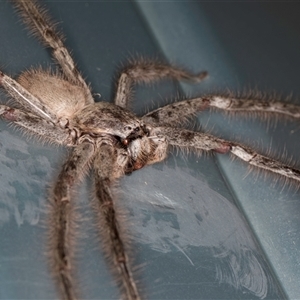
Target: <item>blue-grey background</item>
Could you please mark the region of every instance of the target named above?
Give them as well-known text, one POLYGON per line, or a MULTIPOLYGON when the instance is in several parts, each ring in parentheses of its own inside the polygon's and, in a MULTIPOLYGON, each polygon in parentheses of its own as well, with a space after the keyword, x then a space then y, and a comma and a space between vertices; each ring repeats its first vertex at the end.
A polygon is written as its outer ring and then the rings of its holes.
MULTIPOLYGON (((145 297, 149 299, 280 299, 284 298, 295 299, 299 298, 300 258, 299 222, 300 198, 295 185, 267 174, 249 170, 245 164, 226 155, 197 156, 177 153, 174 149, 165 162, 143 169, 120 181, 116 193, 118 205, 126 216, 124 223, 132 244, 131 253, 137 268, 136 274, 145 297)), ((207 69, 210 75, 206 81, 198 85, 172 83, 168 81, 138 89, 131 107, 139 115, 167 102, 192 96, 229 90, 237 92, 262 91, 267 100, 292 95, 289 101, 297 103, 300 94, 299 77, 300 64, 299 17, 299 3, 217 2, 95 1, 45 1, 49 11, 67 37, 66 43, 87 81, 91 83, 94 93, 100 93, 102 100, 111 101, 114 92, 117 70, 130 58, 141 56, 170 62, 196 72, 207 69)), ((52 145, 43 145, 34 139, 28 139, 1 120, 0 146, 0 299, 47 299, 57 297, 47 269, 46 252, 46 201, 47 189, 54 181, 67 151, 52 145)), ((227 116, 221 112, 207 112, 200 113, 195 128, 208 131, 226 139, 234 139, 267 153, 275 154, 297 164, 299 149, 299 123, 264 119, 227 116)), ((86 180, 78 192, 77 203, 82 215, 80 241, 77 247, 78 275, 83 299, 118 299, 117 290, 101 256, 97 234, 93 229, 94 220, 89 205, 91 182, 86 180)), ((54 67, 48 52, 34 39, 29 37, 8 1, 0 1, 0 69, 13 77, 32 66, 54 67)))

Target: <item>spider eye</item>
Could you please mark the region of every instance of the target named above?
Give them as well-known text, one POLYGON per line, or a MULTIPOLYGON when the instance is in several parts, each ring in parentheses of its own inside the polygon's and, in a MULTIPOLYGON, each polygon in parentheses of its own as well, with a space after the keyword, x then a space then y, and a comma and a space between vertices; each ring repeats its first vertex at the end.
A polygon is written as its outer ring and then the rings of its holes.
POLYGON ((122 143, 124 146, 128 146, 129 142, 129 138, 128 140, 127 138, 123 140, 122 143))

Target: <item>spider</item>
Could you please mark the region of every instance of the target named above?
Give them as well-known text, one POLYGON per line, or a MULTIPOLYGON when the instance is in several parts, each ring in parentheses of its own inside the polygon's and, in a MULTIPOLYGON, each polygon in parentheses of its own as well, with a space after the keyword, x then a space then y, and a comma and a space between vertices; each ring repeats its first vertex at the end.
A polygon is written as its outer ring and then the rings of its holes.
MULTIPOLYGON (((62 76, 41 70, 25 71, 18 79, 21 86, 4 74, 1 75, 1 86, 21 105, 20 109, 2 106, 1 110, 2 118, 21 126, 54 142, 74 148, 60 175, 51 198, 51 223, 55 228, 51 234, 50 252, 56 254, 56 258, 52 257, 52 271, 59 287, 62 298, 73 299, 76 292, 69 267, 72 256, 67 234, 58 222, 54 222, 55 216, 69 219, 70 215, 62 211, 71 204, 70 190, 76 180, 90 167, 94 173, 96 185, 96 198, 103 202, 98 209, 111 218, 114 219, 109 186, 113 180, 137 170, 146 165, 161 161, 166 157, 168 144, 180 147, 195 148, 194 150, 215 151, 222 153, 230 152, 247 160, 253 151, 238 144, 180 128, 178 121, 208 107, 225 108, 230 98, 215 96, 202 97, 173 104, 149 113, 140 119, 126 110, 130 93, 131 81, 145 81, 167 76, 177 79, 202 79, 205 74, 193 75, 179 69, 164 65, 156 65, 152 63, 140 62, 124 70, 118 81, 118 88, 115 99, 115 106, 102 102, 94 103, 90 90, 77 70, 71 66, 75 64, 63 46, 64 56, 55 56, 62 70, 62 76), (53 85, 58 85, 55 95, 53 85), (67 100, 61 100, 65 93, 67 100), (44 86, 41 92, 40 81, 44 86), (111 211, 107 215, 106 208, 111 211), (64 247, 57 246, 65 243, 64 247), (183 109, 176 109, 182 105, 183 109), (73 111, 68 110, 72 107, 73 111)), ((131 299, 139 298, 138 293, 125 252, 120 249, 108 251, 116 256, 113 266, 122 287, 124 297, 131 299)), ((297 170, 256 154, 255 158, 262 158, 258 164, 252 159, 252 163, 258 167, 265 167, 268 161, 272 166, 271 171, 278 172, 289 178, 290 170, 297 179, 299 174, 297 170), (286 173, 281 169, 287 169, 286 173)), ((295 106, 287 105, 282 109, 281 103, 271 103, 270 109, 277 107, 284 114, 299 109, 295 106)), ((111 243, 111 248, 122 248, 123 240, 115 237, 111 243)), ((119 236, 117 220, 112 221, 107 230, 113 229, 115 236, 119 236)), ((34 2, 17 3, 22 12, 31 5, 36 6, 34 2)), ((54 41, 58 36, 55 31, 45 30, 54 41)), ((54 29, 44 13, 40 13, 46 21, 45 26, 54 29)), ((252 109, 258 101, 254 102, 243 99, 252 109)), ((37 13, 30 11, 27 16, 33 16, 37 13)), ((263 106, 268 109, 266 101, 263 106)), ((238 104, 243 102, 236 100, 238 104)))

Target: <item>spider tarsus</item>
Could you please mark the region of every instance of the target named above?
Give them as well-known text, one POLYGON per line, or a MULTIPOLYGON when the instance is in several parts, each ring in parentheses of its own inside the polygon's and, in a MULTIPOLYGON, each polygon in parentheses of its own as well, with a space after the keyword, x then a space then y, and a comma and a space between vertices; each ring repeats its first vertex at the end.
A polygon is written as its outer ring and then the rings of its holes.
POLYGON ((70 291, 72 291, 72 288, 68 279, 67 281, 67 278, 63 277, 62 279, 64 287, 65 294, 63 298, 65 300, 75 300, 77 299, 74 294, 70 291))
POLYGON ((64 268, 63 268, 59 271, 60 273, 61 280, 61 285, 63 285, 59 288, 61 288, 62 299, 65 300, 76 300, 77 298, 73 292, 73 290, 72 281, 67 272, 66 273, 64 268))
POLYGON ((70 260, 73 255, 71 250, 73 245, 71 245, 72 241, 72 235, 71 231, 73 226, 72 224, 72 213, 70 209, 70 205, 69 201, 65 201, 63 196, 61 200, 54 196, 54 202, 52 206, 51 217, 50 223, 53 228, 53 233, 50 237, 49 251, 51 252, 51 256, 49 257, 51 260, 51 268, 58 287, 60 293, 61 299, 66 300, 72 300, 76 299, 74 292, 74 287, 73 280, 71 274, 71 264, 70 260))
POLYGON ((242 160, 246 162, 251 166, 257 167, 259 169, 271 172, 278 175, 282 176, 287 179, 291 179, 300 182, 300 170, 294 168, 286 164, 260 154, 249 148, 239 144, 233 144, 232 146, 231 153, 242 160))

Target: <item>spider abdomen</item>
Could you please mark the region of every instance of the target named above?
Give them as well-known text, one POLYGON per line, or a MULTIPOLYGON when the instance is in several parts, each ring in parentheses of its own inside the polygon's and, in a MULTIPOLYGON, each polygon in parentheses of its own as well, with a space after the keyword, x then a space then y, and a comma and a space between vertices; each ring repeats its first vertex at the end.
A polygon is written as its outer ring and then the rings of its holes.
POLYGON ((41 69, 36 70, 31 70, 23 72, 17 80, 26 90, 36 97, 59 119, 72 119, 75 114, 83 109, 88 103, 87 96, 82 88, 64 79, 61 75, 53 74, 49 71, 45 71, 41 69))

